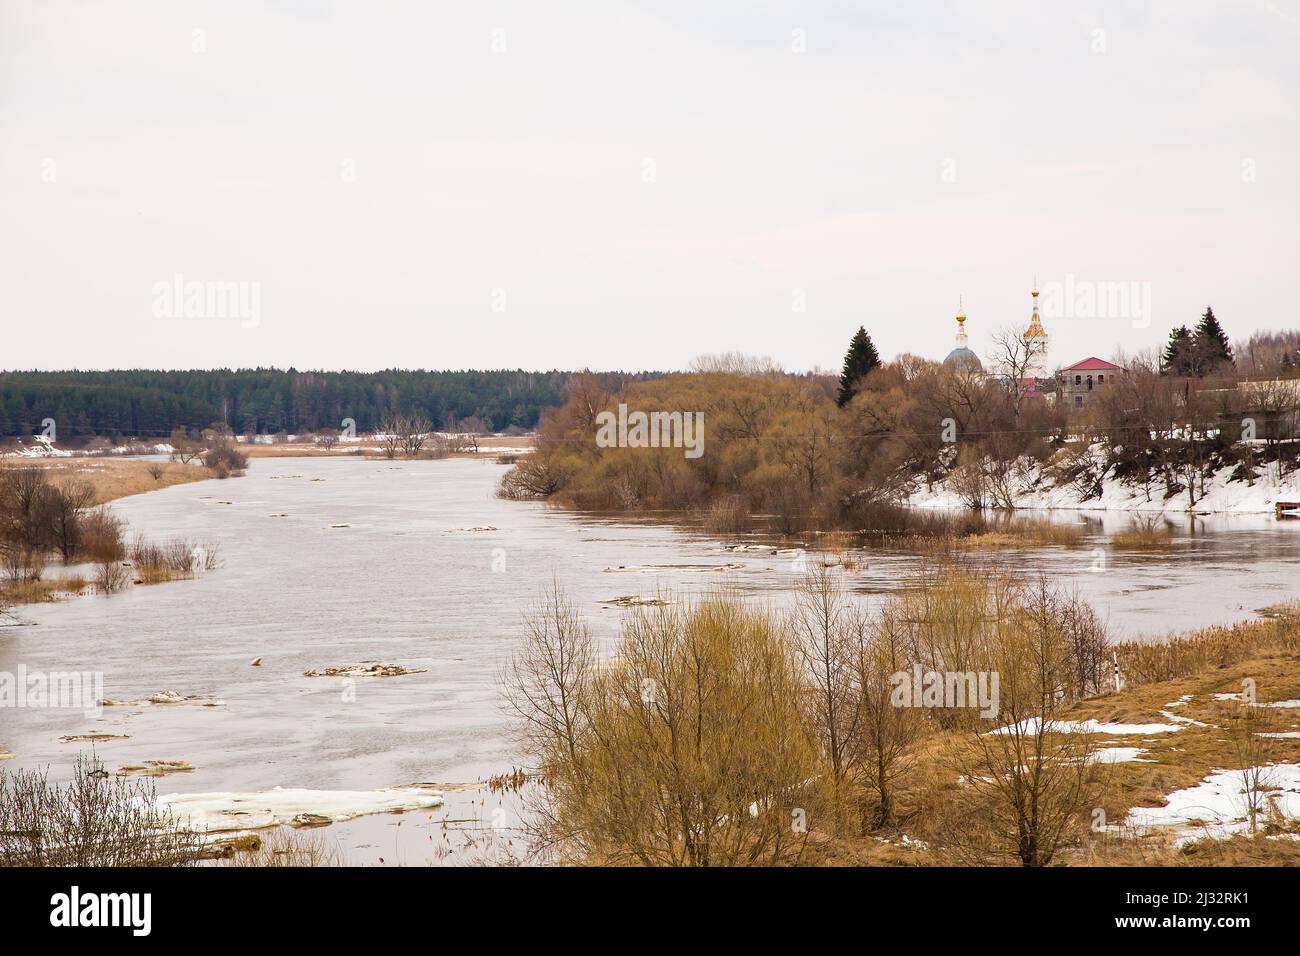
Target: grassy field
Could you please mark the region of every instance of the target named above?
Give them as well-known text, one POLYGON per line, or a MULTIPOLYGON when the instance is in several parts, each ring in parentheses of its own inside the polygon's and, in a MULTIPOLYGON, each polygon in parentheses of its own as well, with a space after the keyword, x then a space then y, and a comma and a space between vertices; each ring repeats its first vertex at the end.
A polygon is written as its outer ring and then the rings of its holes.
POLYGON ((0 465, 5 468, 34 467, 45 470, 50 480, 56 483, 69 480, 85 480, 95 488, 95 505, 178 484, 210 479, 216 476, 211 470, 196 463, 187 464, 93 457, 72 457, 68 458, 31 458, 5 459, 0 465), (152 473, 155 468, 159 471, 157 477, 152 473))

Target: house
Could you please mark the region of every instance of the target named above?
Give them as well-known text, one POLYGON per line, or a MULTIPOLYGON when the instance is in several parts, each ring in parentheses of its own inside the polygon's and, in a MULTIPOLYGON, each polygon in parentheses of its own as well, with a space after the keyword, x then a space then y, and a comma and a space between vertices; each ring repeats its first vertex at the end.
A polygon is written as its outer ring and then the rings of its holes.
POLYGON ((1090 357, 1057 371, 1056 376, 1060 401, 1065 409, 1079 409, 1087 406, 1096 388, 1103 387, 1115 381, 1125 371, 1122 367, 1096 357, 1090 357))

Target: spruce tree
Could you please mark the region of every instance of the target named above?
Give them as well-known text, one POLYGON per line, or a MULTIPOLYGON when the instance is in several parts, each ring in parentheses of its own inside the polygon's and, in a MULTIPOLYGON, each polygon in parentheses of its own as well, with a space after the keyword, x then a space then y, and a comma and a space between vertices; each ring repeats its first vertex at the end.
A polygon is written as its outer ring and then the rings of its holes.
POLYGON ((1194 332, 1195 349, 1202 373, 1210 371, 1222 364, 1233 364, 1233 357, 1228 338, 1215 317, 1211 307, 1208 306, 1194 332))
POLYGON ((861 326, 852 339, 844 360, 837 403, 841 407, 845 406, 852 398, 855 392, 854 387, 861 378, 880 365, 879 356, 865 328, 861 326))
POLYGON ((1161 368, 1162 374, 1181 376, 1189 374, 1192 341, 1192 334, 1186 325, 1172 329, 1161 362, 1161 368))

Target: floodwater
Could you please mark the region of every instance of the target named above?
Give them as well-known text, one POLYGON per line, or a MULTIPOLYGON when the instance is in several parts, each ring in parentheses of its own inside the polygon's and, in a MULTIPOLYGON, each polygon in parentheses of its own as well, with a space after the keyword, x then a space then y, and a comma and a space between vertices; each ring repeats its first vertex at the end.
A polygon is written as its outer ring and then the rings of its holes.
MULTIPOLYGON (((354 863, 458 862, 482 849, 484 829, 508 841, 514 803, 473 784, 526 762, 512 741, 498 695, 497 670, 519 640, 523 610, 554 579, 587 615, 596 636, 611 645, 625 610, 599 603, 621 595, 698 594, 727 582, 748 598, 783 606, 801 572, 796 555, 727 551, 722 541, 691 528, 654 521, 576 514, 537 504, 497 500, 492 492, 505 467, 486 461, 400 462, 306 458, 253 460, 246 478, 178 485, 115 503, 133 530, 160 539, 176 536, 219 544, 222 567, 191 580, 18 609, 27 626, 0 628, 0 670, 102 672, 104 697, 133 702, 163 691, 216 698, 220 707, 195 703, 104 708, 98 715, 53 708, 0 708, 0 747, 15 754, 5 767, 49 767, 52 777, 65 778, 81 743, 60 743, 60 735, 116 732, 130 737, 98 743, 95 751, 109 768, 151 760, 187 760, 195 769, 157 779, 158 793, 261 792, 278 787, 367 791, 418 783, 457 785, 439 810, 364 817, 316 831, 354 863), (423 672, 394 677, 304 677, 303 672, 363 661, 405 665, 423 672)), ((1262 607, 1300 595, 1300 522, 1277 522, 1271 516, 1175 518, 1176 546, 1167 554, 1111 553, 1105 535, 1128 525, 1128 516, 1056 513, 1057 520, 1086 522, 1090 535, 1083 546, 998 553, 999 559, 1027 572, 1042 571, 1077 590, 1103 613, 1116 636, 1159 635, 1252 616, 1262 607)), ((865 600, 899 587, 917 559, 909 554, 871 551, 849 580, 865 600)))

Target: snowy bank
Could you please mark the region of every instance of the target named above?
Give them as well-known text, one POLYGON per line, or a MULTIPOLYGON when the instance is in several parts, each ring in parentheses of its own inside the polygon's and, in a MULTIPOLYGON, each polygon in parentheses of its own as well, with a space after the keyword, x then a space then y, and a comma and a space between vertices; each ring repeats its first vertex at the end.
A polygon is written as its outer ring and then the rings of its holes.
MULTIPOLYGON (((1026 458, 1008 466, 1007 482, 1012 502, 1017 509, 1054 509, 1148 513, 1185 513, 1189 511, 1219 513, 1274 513, 1277 501, 1300 502, 1300 471, 1289 475, 1279 481, 1274 468, 1261 466, 1252 484, 1241 478, 1233 479, 1234 467, 1224 467, 1206 475, 1203 495, 1198 478, 1195 504, 1191 506, 1185 489, 1166 499, 1164 482, 1155 476, 1148 486, 1127 483, 1115 477, 1112 470, 1102 471, 1104 446, 1094 446, 1091 450, 1099 473, 1100 494, 1086 499, 1076 483, 1055 484, 1049 469, 1026 458)), ((961 509, 969 506, 967 499, 959 490, 960 479, 951 473, 932 484, 921 477, 914 478, 904 491, 903 502, 916 507, 961 509)))

